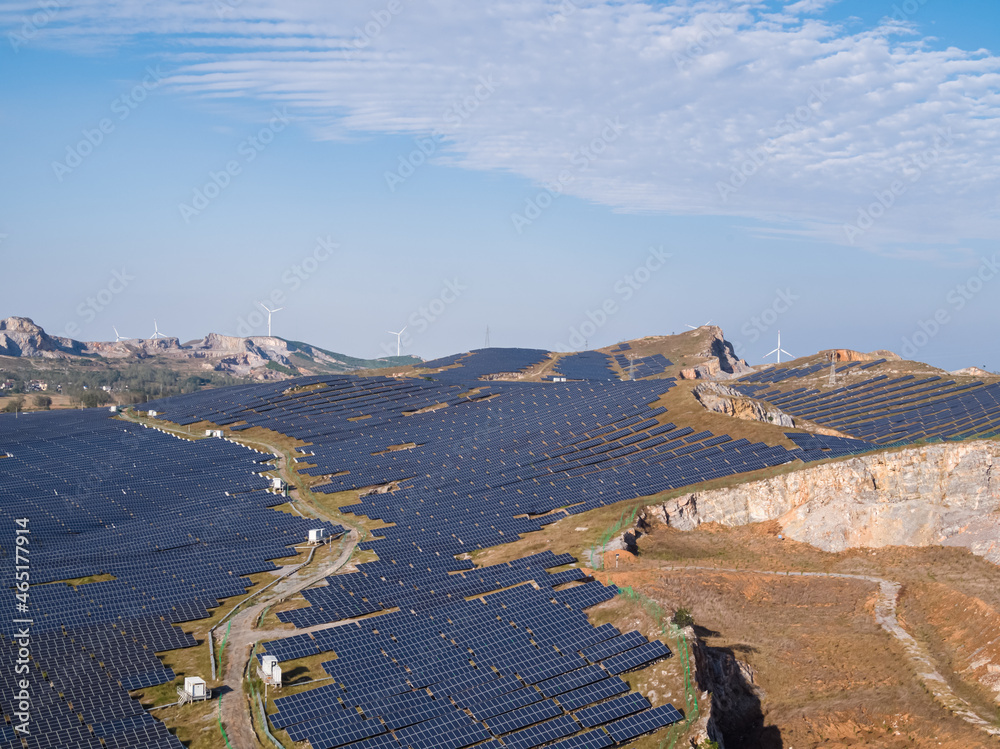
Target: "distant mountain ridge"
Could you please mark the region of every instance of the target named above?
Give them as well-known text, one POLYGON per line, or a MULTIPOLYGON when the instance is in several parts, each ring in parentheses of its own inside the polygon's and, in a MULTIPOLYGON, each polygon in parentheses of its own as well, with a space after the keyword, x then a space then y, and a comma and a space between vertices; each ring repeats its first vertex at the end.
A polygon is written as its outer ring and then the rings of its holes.
POLYGON ((9 317, 0 321, 0 356, 70 360, 81 358, 100 358, 123 361, 131 359, 138 360, 160 357, 176 360, 203 360, 205 368, 240 376, 256 374, 265 378, 275 378, 290 374, 320 374, 344 372, 419 364, 422 360, 415 356, 388 357, 380 359, 367 359, 340 354, 305 343, 272 336, 239 337, 210 333, 203 338, 183 343, 176 336, 151 339, 126 339, 115 342, 83 342, 64 337, 51 335, 27 317, 9 317))

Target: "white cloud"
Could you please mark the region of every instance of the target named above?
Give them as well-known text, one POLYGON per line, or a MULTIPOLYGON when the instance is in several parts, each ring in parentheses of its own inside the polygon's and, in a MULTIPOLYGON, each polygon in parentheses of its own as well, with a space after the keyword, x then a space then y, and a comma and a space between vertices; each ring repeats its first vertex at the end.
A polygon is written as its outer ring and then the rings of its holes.
MULTIPOLYGON (((68 0, 32 43, 102 50, 146 34, 162 35, 175 89, 192 96, 247 97, 287 105, 317 138, 340 138, 368 133, 446 133, 448 148, 436 157, 463 168, 510 171, 544 185, 569 169, 568 193, 624 211, 735 215, 773 223, 778 236, 792 231, 820 239, 888 251, 917 244, 960 248, 962 240, 998 237, 997 191, 1000 174, 1000 59, 981 52, 934 49, 899 24, 852 33, 812 15, 830 4, 824 0, 802 0, 771 14, 759 3, 690 0, 669 5, 589 0, 466 2, 455 0, 285 3, 278 0, 141 1, 137 0, 68 0), (580 160, 580 151, 597 138, 609 117, 628 125, 624 134, 591 159, 580 160), (485 77, 496 90, 465 117, 452 116, 485 77)), ((0 10, 2 27, 14 31, 34 5, 27 3, 0 10)))

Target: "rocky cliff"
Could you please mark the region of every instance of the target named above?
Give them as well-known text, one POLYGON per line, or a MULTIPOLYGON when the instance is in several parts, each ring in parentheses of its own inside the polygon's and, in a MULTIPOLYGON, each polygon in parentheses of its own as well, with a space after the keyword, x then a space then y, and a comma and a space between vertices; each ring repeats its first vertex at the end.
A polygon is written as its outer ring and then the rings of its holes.
POLYGON ((795 427, 794 421, 792 417, 771 404, 749 398, 729 387, 714 382, 700 384, 692 391, 694 396, 707 410, 728 415, 738 419, 768 423, 784 427, 795 427))
POLYGON ((1000 565, 1000 441, 973 442, 912 447, 895 453, 879 453, 810 468, 732 488, 688 494, 647 509, 646 522, 662 522, 683 530, 709 521, 731 526, 777 519, 788 537, 831 551, 857 547, 948 545, 964 547, 1000 565))
POLYGON ((734 348, 724 337, 722 329, 717 326, 703 326, 699 330, 707 330, 711 335, 704 349, 694 354, 695 357, 702 358, 706 361, 681 370, 680 375, 682 379, 725 379, 738 377, 753 371, 752 367, 736 355, 734 348))
POLYGON ((85 344, 71 339, 49 335, 29 318, 12 317, 0 320, 0 355, 6 356, 56 358, 83 354, 86 348, 85 344))

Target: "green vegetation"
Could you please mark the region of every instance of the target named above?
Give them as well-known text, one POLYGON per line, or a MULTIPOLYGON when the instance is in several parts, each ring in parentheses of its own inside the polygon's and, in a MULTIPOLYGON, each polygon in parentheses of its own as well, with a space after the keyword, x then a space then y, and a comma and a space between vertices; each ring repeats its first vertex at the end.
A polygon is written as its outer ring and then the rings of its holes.
POLYGON ((693 616, 689 609, 682 607, 676 610, 671 620, 674 625, 681 628, 693 626, 694 622, 693 616))
MULTIPOLYGON (((99 358, 64 361, 41 361, 3 357, 0 381, 11 380, 14 386, 4 391, 18 397, 30 393, 32 380, 40 380, 48 385, 47 393, 35 395, 33 401, 36 408, 51 408, 53 404, 92 407, 116 403, 123 405, 137 404, 158 398, 193 392, 209 387, 220 387, 248 383, 251 379, 198 369, 194 373, 190 362, 177 362, 154 359, 135 362, 121 362, 99 358)), ((9 401, 5 410, 14 411, 9 401)), ((23 401, 17 410, 24 410, 23 401)))
POLYGON ((287 375, 294 376, 299 374, 299 372, 292 368, 286 367, 273 361, 268 361, 264 368, 287 375))

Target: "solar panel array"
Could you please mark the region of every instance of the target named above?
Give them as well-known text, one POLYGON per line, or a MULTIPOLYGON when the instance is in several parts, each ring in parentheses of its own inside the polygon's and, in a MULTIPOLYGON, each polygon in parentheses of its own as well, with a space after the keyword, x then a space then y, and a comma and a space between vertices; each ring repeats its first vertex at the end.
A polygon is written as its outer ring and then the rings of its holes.
POLYGON ((806 454, 665 423, 667 413, 651 404, 675 385, 673 380, 537 384, 516 382, 449 383, 383 378, 325 377, 291 382, 301 388, 290 392, 286 382, 194 394, 149 404, 174 422, 189 423, 206 419, 238 429, 258 425, 310 442, 297 460, 313 465, 303 471, 329 480, 314 490, 329 493, 382 485, 396 491, 370 494, 341 510, 394 524, 362 547, 376 551, 380 561, 366 575, 338 576, 329 587, 306 593, 313 606, 282 614, 298 626, 313 625, 456 594, 440 581, 452 571, 471 568, 453 558, 459 553, 511 541, 562 516, 695 483, 790 462, 806 454))
POLYGON ((656 354, 649 356, 631 359, 624 354, 616 353, 615 358, 620 367, 628 374, 634 373, 635 379, 640 379, 663 373, 668 367, 672 366, 672 362, 661 354, 656 354))
POLYGON ((611 381, 620 379, 616 371, 613 367, 611 358, 607 355, 597 351, 586 351, 562 357, 557 363, 556 368, 558 374, 572 380, 582 380, 611 381))
MULTIPOLYGON (((277 568, 270 560, 290 556, 289 545, 304 541, 307 529, 318 524, 268 509, 284 500, 263 490, 270 484, 261 474, 271 456, 222 440, 184 441, 155 430, 108 419, 107 412, 88 410, 32 414, 19 418, 0 416, 0 551, 4 561, 0 575, 7 590, 13 587, 15 518, 29 517, 31 584, 26 616, 32 619, 30 679, 33 704, 30 746, 44 747, 109 746, 180 747, 180 743, 128 696, 128 691, 170 682, 176 677, 154 654, 196 644, 175 623, 207 617, 220 598, 244 594, 250 584, 245 575, 277 568), (45 583, 101 575, 114 578, 75 586, 45 583)), ((15 649, 10 640, 19 628, 9 614, 0 620, 3 631, 2 703, 5 715, 13 715, 15 649)), ((332 534, 344 532, 339 526, 326 525, 332 534)))
MULTIPOLYGON (((743 391, 819 421, 826 419, 859 440, 789 432, 797 450, 774 447, 675 425, 655 402, 675 385, 673 378, 622 383, 609 378, 609 357, 594 351, 563 358, 556 371, 575 372, 581 382, 543 384, 481 380, 491 375, 522 371, 547 359, 547 352, 529 349, 484 349, 426 364, 453 367, 430 380, 324 376, 206 391, 148 404, 180 425, 208 421, 239 431, 260 425, 306 442, 296 456, 306 473, 327 478, 319 492, 383 487, 341 510, 391 523, 365 544, 378 558, 305 593, 306 605, 279 615, 300 628, 381 612, 376 618, 265 643, 265 651, 285 661, 326 653, 333 684, 282 699, 272 723, 314 747, 455 746, 605 746, 626 741, 681 718, 672 707, 651 708, 618 676, 670 656, 664 645, 608 626, 593 628, 582 611, 616 594, 573 568, 551 572, 574 561, 547 553, 477 570, 462 553, 505 543, 568 514, 796 460, 809 461, 861 452, 909 430, 869 428, 912 404, 926 427, 934 417, 972 430, 992 423, 996 387, 880 377, 830 393, 774 387, 805 375, 779 371, 740 380, 743 391), (979 410, 979 418, 964 425, 962 413, 979 410)), ((95 737, 109 746, 177 746, 177 742, 128 697, 127 691, 174 680, 153 653, 194 644, 174 623, 207 616, 220 599, 245 593, 247 574, 269 570, 316 523, 269 509, 285 500, 265 491, 269 456, 220 440, 188 441, 84 411, 1 418, 0 463, 0 514, 32 516, 35 583, 106 574, 115 579, 80 586, 52 585, 33 588, 38 638, 32 674, 50 719, 39 728, 47 746, 92 745, 95 737)), ((670 365, 664 357, 646 357, 650 373, 670 365)), ((9 557, 10 537, 0 543, 9 557)))
MULTIPOLYGON (((881 446, 932 439, 953 440, 1000 435, 1000 383, 986 385, 979 381, 963 385, 935 376, 920 378, 910 375, 893 378, 881 375, 853 384, 827 390, 812 388, 780 389, 773 385, 824 369, 827 364, 805 368, 768 369, 740 379, 735 388, 751 397, 769 402, 790 414, 848 434, 862 441, 881 446)), ((872 367, 880 361, 857 366, 858 370, 872 367)))
POLYGON ((568 560, 547 552, 510 564, 532 569, 537 586, 526 584, 489 593, 472 600, 457 599, 425 611, 402 611, 264 644, 267 653, 283 653, 289 640, 313 639, 319 650, 337 656, 321 664, 334 681, 322 687, 275 699, 274 728, 286 730, 291 739, 326 749, 346 745, 363 737, 378 741, 377 746, 424 747, 464 747, 493 738, 497 747, 531 747, 576 734, 586 737, 566 746, 609 746, 612 742, 605 731, 580 733, 650 709, 650 703, 638 693, 628 693, 628 685, 615 674, 616 661, 631 652, 647 663, 670 656, 670 651, 659 641, 648 641, 636 631, 623 636, 612 625, 592 626, 580 607, 561 602, 551 584, 559 584, 557 576, 544 571, 568 560), (631 649, 603 658, 588 649, 599 642, 627 637, 631 649))
MULTIPOLYGON (((549 352, 537 349, 513 348, 486 348, 474 350, 462 358, 456 360, 461 366, 432 375, 437 379, 443 381, 460 381, 477 380, 483 376, 515 373, 520 372, 549 359, 549 352)), ((426 363, 420 366, 427 367, 431 365, 426 363)), ((451 357, 444 360, 450 361, 451 357)))

